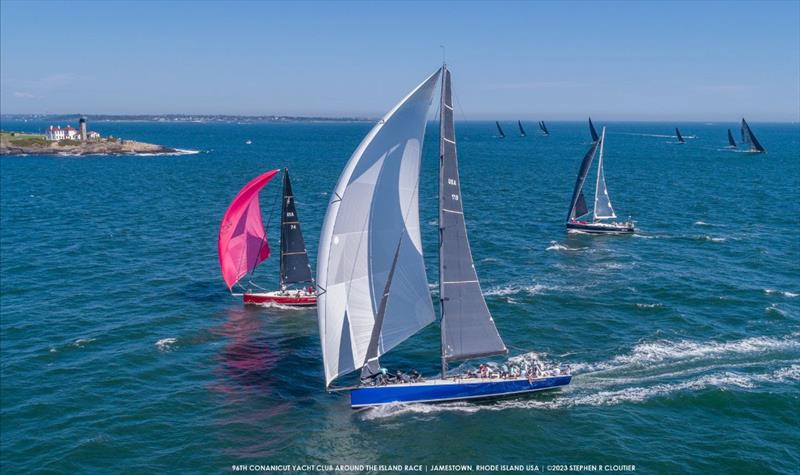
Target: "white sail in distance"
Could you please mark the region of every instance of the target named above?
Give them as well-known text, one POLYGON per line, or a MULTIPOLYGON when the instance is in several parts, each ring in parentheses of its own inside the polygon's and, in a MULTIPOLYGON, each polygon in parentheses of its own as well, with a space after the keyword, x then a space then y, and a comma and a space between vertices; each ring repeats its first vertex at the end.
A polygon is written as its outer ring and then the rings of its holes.
POLYGON ((595 220, 616 218, 610 199, 608 192, 604 175, 603 160, 603 154, 605 135, 605 127, 603 127, 600 139, 600 146, 597 177, 595 193, 595 198, 593 215, 595 220))
POLYGON ((330 200, 321 232, 317 276, 319 291, 317 311, 325 373, 326 387, 337 377, 361 368, 364 364, 389 274, 396 256, 393 278, 378 334, 378 357, 435 320, 435 316, 428 286, 419 227, 418 190, 421 156, 428 111, 442 71, 437 70, 397 104, 370 131, 350 158, 339 179, 330 200))

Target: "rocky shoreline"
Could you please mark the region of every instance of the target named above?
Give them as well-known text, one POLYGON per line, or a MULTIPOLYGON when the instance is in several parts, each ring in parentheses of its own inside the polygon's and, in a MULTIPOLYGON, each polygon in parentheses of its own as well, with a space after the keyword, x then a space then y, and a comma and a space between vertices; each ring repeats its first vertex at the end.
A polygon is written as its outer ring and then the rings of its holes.
POLYGON ((86 142, 75 144, 64 144, 57 142, 52 142, 45 144, 29 144, 23 145, 4 140, 0 142, 0 155, 126 155, 149 154, 177 154, 186 152, 181 150, 152 144, 127 140, 123 141, 112 141, 86 142))
MULTIPOLYGON (((94 138, 87 140, 78 140, 71 138, 56 140, 48 140, 46 135, 9 131, 0 131, 0 155, 55 155, 70 156, 93 155, 156 155, 194 153, 191 151, 187 151, 164 146, 111 137, 103 138, 94 138)), ((73 133, 76 129, 70 129, 73 133)))

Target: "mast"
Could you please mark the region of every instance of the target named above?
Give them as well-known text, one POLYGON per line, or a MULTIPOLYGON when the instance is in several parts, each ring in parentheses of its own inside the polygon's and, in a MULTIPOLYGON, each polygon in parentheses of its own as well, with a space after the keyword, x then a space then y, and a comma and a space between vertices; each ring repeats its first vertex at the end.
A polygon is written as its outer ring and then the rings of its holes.
POLYGON ((446 377, 448 361, 459 360, 507 353, 506 348, 498 332, 481 291, 470 248, 465 224, 458 166, 452 102, 451 78, 449 70, 443 65, 442 97, 440 123, 439 229, 440 235, 439 255, 440 263, 439 287, 440 292, 442 352, 442 378, 446 377))
POLYGON ((599 150, 598 166, 593 213, 594 221, 601 219, 616 218, 610 200, 604 176, 603 156, 605 136, 605 127, 603 127, 599 141, 600 151, 599 150))
POLYGON ((602 133, 599 144, 600 148, 599 153, 595 192, 595 197, 593 209, 593 217, 596 222, 598 217, 597 213, 598 203, 600 192, 600 184, 601 178, 603 174, 603 155, 605 132, 605 128, 603 128, 602 133))
POLYGON ((306 248, 300 226, 299 218, 297 213, 289 175, 288 168, 284 168, 281 220, 280 264, 280 287, 283 291, 287 284, 314 282, 306 248))
MULTIPOLYGON (((452 102, 449 106, 446 101, 446 79, 449 75, 449 71, 443 62, 440 93, 440 156, 438 189, 439 201, 439 214, 438 218, 439 236, 439 298, 440 320, 440 344, 441 366, 441 377, 445 379, 447 371, 447 361, 445 357, 445 337, 444 300, 443 277, 444 269, 442 255, 444 222, 442 200, 444 189, 443 185, 444 177, 445 141, 445 126, 446 122, 445 109, 449 107, 449 111, 452 118, 452 102)), ((502 135, 498 121, 496 122, 498 129, 502 135)))

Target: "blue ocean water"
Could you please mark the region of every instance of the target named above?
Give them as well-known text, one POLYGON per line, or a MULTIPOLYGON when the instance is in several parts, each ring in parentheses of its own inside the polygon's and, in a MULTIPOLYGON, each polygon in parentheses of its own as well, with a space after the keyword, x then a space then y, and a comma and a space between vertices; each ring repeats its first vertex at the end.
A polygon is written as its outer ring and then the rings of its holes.
MULTIPOLYGON (((217 267, 216 244, 219 220, 232 197, 253 176, 271 168, 289 166, 312 262, 328 197, 343 166, 371 123, 192 123, 100 122, 91 124, 99 132, 201 152, 193 155, 142 157, 0 157, 0 341, 2 345, 0 460, 4 472, 226 471, 236 464, 627 464, 644 473, 798 473, 800 438, 800 126, 751 123, 768 154, 752 155, 725 149, 728 124, 608 123, 605 154, 606 180, 617 215, 634 217, 641 232, 629 237, 567 236, 563 226, 578 164, 590 142, 586 123, 549 123, 550 137, 535 135, 536 123, 526 123, 529 137, 519 138, 513 122, 504 123, 508 138, 498 139, 492 122, 457 123, 463 196, 476 267, 497 326, 514 355, 534 350, 543 358, 573 366, 574 383, 562 391, 487 403, 408 406, 353 412, 346 395, 325 393, 315 311, 246 307, 228 294, 217 267), (688 141, 679 146, 671 134, 677 124, 688 141)), ((437 131, 429 127, 421 187, 421 220, 431 283, 436 282, 437 131)), ((438 371, 438 327, 431 325, 382 360, 386 367, 438 371)), ((269 259, 254 278, 267 288, 277 284, 277 261, 269 259)), ((37 131, 46 123, 4 121, 3 129, 37 131)), ((267 186, 261 208, 268 214, 279 185, 267 186)))

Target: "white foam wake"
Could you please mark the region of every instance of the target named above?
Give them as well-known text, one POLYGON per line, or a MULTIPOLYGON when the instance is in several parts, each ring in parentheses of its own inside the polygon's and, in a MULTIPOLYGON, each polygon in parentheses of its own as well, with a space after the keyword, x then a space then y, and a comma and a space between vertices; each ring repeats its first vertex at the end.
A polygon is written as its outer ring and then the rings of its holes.
POLYGON ((575 248, 564 245, 555 241, 551 241, 549 246, 545 249, 551 251, 579 251, 587 249, 585 248, 575 248))
POLYGON ((177 342, 177 338, 165 338, 158 340, 155 344, 156 348, 160 351, 165 352, 170 351, 174 349, 177 342))
POLYGON ((650 386, 635 386, 611 390, 588 392, 576 384, 556 393, 548 393, 539 397, 522 398, 499 401, 491 404, 478 404, 465 402, 441 404, 394 404, 364 411, 364 419, 379 419, 406 414, 428 414, 440 412, 460 412, 469 414, 487 410, 494 411, 513 409, 562 409, 580 406, 606 406, 627 403, 639 403, 650 399, 669 396, 675 393, 699 391, 711 388, 724 389, 753 389, 762 384, 770 384, 800 381, 800 363, 768 372, 750 374, 732 371, 726 371, 704 375, 683 381, 657 384, 650 386))
POLYGON ((794 298, 799 296, 800 294, 792 292, 787 291, 783 291, 772 289, 764 289, 765 294, 779 294, 785 297, 790 298, 794 298))
POLYGON ((141 157, 166 156, 172 156, 191 155, 198 154, 202 151, 197 150, 185 149, 175 149, 175 152, 162 152, 156 153, 144 152, 131 154, 129 155, 141 157))
POLYGON ((574 291, 582 289, 581 287, 575 286, 565 286, 538 284, 532 285, 513 285, 498 287, 494 287, 487 289, 483 292, 484 296, 505 296, 522 294, 537 295, 552 292, 574 291))
POLYGON ((617 356, 606 362, 590 363, 579 363, 571 366, 573 374, 643 367, 650 367, 656 363, 682 361, 690 361, 700 359, 715 359, 725 356, 796 350, 800 350, 800 334, 793 334, 787 337, 780 338, 768 337, 753 337, 731 342, 722 342, 706 341, 702 342, 685 340, 677 341, 662 340, 651 342, 641 343, 633 347, 630 353, 617 356))

